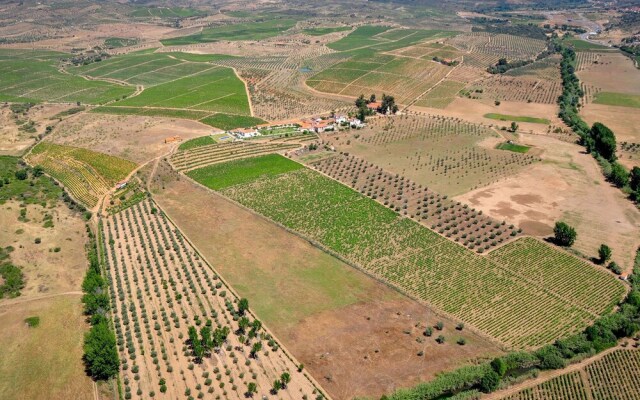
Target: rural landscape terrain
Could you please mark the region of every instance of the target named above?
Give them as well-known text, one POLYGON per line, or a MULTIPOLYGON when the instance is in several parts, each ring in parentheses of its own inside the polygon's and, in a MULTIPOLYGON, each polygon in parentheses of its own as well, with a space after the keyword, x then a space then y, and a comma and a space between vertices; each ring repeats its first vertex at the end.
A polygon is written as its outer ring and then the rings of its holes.
POLYGON ((0 399, 97 400, 162 399, 433 400, 640 400, 640 3, 632 0, 489 0, 368 0, 319 2, 219 0, 10 0, 0 3, 0 399))

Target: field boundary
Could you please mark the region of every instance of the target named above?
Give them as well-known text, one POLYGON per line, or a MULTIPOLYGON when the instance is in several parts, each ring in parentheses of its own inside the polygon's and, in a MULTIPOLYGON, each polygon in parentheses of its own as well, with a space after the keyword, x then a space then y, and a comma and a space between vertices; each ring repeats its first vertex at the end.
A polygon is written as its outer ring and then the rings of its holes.
MULTIPOLYGON (((228 290, 239 299, 242 298, 220 273, 215 269, 204 255, 200 251, 175 221, 171 218, 157 201, 153 199, 153 194, 150 199, 152 203, 158 207, 166 218, 176 227, 185 240, 194 250, 202 260, 204 260, 209 269, 213 271, 228 290)), ((332 399, 315 379, 311 375, 306 372, 302 372, 305 378, 310 381, 315 388, 328 400, 332 400, 332 399)), ((301 365, 301 364, 279 339, 276 341, 285 355, 296 365, 301 365)), ((274 338, 279 338, 266 326, 263 323, 262 328, 274 338)), ((248 311, 256 321, 258 320, 257 316, 250 306, 248 311)), ((192 179, 187 176, 183 174, 187 179, 192 179)))
MULTIPOLYGON (((239 207, 255 216, 267 221, 304 240, 315 247, 345 263, 355 269, 398 293, 429 308, 435 314, 455 321, 462 322, 459 318, 436 307, 430 303, 404 292, 399 288, 396 287, 368 271, 358 264, 345 258, 341 255, 313 239, 309 238, 298 232, 287 227, 282 224, 243 205, 199 183, 188 176, 180 172, 181 175, 195 185, 214 195, 239 207)), ((482 331, 465 321, 465 329, 469 330, 494 344, 504 352, 510 349, 506 344, 482 331)), ((303 168, 316 172, 303 164, 303 168)))

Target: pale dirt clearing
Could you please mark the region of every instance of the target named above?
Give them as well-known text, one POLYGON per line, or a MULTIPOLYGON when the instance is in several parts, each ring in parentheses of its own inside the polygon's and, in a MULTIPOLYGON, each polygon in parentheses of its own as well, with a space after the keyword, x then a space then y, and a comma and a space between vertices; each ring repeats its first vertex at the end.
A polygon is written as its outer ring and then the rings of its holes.
POLYGON ((437 316, 426 307, 412 301, 316 248, 303 239, 209 191, 194 185, 181 176, 179 181, 165 171, 161 180, 165 190, 154 189, 154 198, 194 243, 206 258, 239 293, 249 299, 258 316, 264 320, 276 335, 333 398, 343 399, 366 395, 377 397, 398 387, 405 387, 433 377, 437 373, 482 357, 490 357, 500 353, 498 348, 467 330, 456 331, 454 321, 437 316), (445 325, 446 344, 438 345, 434 340, 438 333, 429 339, 421 334, 426 327, 442 320, 445 325), (464 347, 455 343, 462 336, 467 342, 464 347), (425 356, 417 356, 423 350, 425 356))
POLYGON ((598 165, 591 155, 584 154, 581 146, 542 136, 521 134, 522 142, 544 149, 543 161, 528 168, 512 177, 454 198, 486 213, 495 218, 504 219, 519 226, 528 234, 541 237, 551 236, 555 221, 562 220, 575 227, 578 235, 574 248, 591 257, 597 256, 597 248, 604 242, 613 249, 613 259, 627 270, 631 269, 636 250, 640 244, 640 212, 619 190, 605 181, 598 165))
POLYGON ((54 105, 37 105, 30 108, 28 112, 24 113, 14 113, 7 104, 0 108, 0 155, 19 155, 34 142, 38 134, 43 134, 48 126, 57 124, 58 120, 51 120, 51 117, 71 107, 68 105, 56 104, 54 105))
MULTIPOLYGON (((517 116, 525 116, 549 119, 552 125, 558 125, 561 123, 557 116, 557 106, 549 104, 527 103, 502 101, 500 105, 496 107, 493 102, 458 97, 444 109, 436 109, 413 106, 410 109, 414 111, 463 119, 467 121, 487 125, 492 125, 498 127, 509 127, 511 122, 485 118, 484 115, 490 113, 496 113, 517 116)), ((548 129, 548 125, 543 124, 527 123, 518 122, 520 132, 546 133, 548 129)))
POLYGON ((55 133, 48 138, 54 143, 81 147, 126 159, 139 163, 145 162, 168 152, 176 143, 164 143, 165 138, 179 136, 185 141, 192 138, 210 134, 217 130, 200 122, 180 119, 139 116, 125 116, 91 113, 85 113, 65 120, 55 129, 55 133))

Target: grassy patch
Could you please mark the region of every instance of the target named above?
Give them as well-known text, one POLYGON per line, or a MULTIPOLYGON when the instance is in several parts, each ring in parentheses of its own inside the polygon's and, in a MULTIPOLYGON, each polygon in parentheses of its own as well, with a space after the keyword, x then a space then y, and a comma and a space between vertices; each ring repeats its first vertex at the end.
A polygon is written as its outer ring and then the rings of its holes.
POLYGON ((25 285, 24 275, 20 268, 8 263, 0 265, 0 276, 2 279, 0 286, 0 299, 5 298, 14 298, 19 296, 21 289, 23 289, 25 285))
POLYGON ((527 146, 510 143, 504 142, 506 143, 501 143, 496 146, 497 149, 510 151, 520 153, 527 153, 530 149, 531 148, 527 146))
POLYGON ((328 27, 312 28, 304 29, 303 32, 304 33, 311 36, 322 36, 330 33, 347 31, 352 29, 353 28, 347 26, 343 26, 341 27, 328 27))
POLYGON ((486 118, 503 121, 509 121, 529 123, 545 124, 546 125, 550 124, 550 121, 548 119, 542 118, 523 116, 519 116, 509 115, 494 113, 489 113, 484 115, 485 119, 486 118))
POLYGON ((29 317, 25 319, 25 323, 31 328, 34 328, 39 326, 40 322, 40 317, 36 316, 32 316, 34 317, 29 317))
POLYGON ((607 105, 629 107, 640 108, 640 95, 628 94, 624 93, 606 92, 600 92, 595 95, 594 103, 607 105))
POLYGON ((185 109, 183 110, 177 109, 155 108, 133 107, 109 106, 102 106, 91 110, 90 112, 120 115, 138 115, 158 117, 176 118, 196 120, 204 118, 211 113, 204 111, 197 111, 185 109))
POLYGON ((301 165, 282 156, 275 154, 261 156, 231 161, 231 162, 213 165, 188 172, 187 175, 206 186, 215 190, 223 189, 235 185, 250 182, 264 176, 275 176, 283 173, 300 169, 301 165))
POLYGON ((109 38, 105 39, 104 44, 106 47, 113 48, 118 48, 123 47, 132 46, 138 43, 138 39, 120 38, 112 37, 114 38, 109 38))
POLYGON ((612 48, 602 45, 596 43, 592 43, 575 37, 574 38, 564 39, 564 41, 571 46, 577 51, 595 51, 608 50, 612 50, 612 48))
POLYGON ((230 115, 219 113, 200 120, 200 122, 204 123, 211 126, 224 130, 228 130, 243 127, 249 127, 259 125, 265 123, 265 121, 259 118, 249 116, 237 115, 230 115))
POLYGON ((260 40, 276 36, 289 29, 295 25, 296 19, 274 19, 263 22, 252 22, 208 28, 197 34, 181 37, 161 40, 162 44, 166 46, 185 45, 212 42, 222 40, 238 41, 243 40, 260 40))
POLYGON ((212 137, 207 135, 208 136, 204 136, 188 140, 183 143, 179 146, 178 150, 186 150, 203 146, 216 143, 216 142, 212 137))

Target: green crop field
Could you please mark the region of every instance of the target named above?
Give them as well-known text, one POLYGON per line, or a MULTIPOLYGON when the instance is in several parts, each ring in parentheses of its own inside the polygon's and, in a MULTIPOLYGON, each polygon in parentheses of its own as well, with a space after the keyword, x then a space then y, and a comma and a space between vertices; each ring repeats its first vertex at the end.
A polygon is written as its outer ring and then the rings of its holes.
POLYGON ((595 96, 594 103, 599 104, 609 105, 616 106, 631 107, 640 108, 640 95, 628 94, 624 93, 604 92, 598 92, 595 96))
POLYGON ((210 61, 231 58, 227 56, 178 53, 155 53, 118 56, 104 61, 70 69, 73 74, 90 76, 97 79, 115 79, 131 85, 144 85, 144 90, 139 94, 110 105, 91 110, 95 112, 126 115, 139 115, 191 119, 222 129, 229 129, 260 124, 265 121, 250 116, 249 102, 244 84, 230 68, 213 65, 210 61))
POLYGON ((610 51, 615 49, 609 47, 595 43, 588 42, 579 38, 572 38, 563 40, 570 45, 577 51, 610 51))
POLYGON ((77 76, 61 73, 56 66, 61 58, 68 57, 68 54, 44 51, 14 50, 0 50, 0 101, 25 102, 42 102, 65 103, 78 102, 92 104, 100 104, 125 97, 131 95, 134 91, 133 87, 107 82, 93 80, 89 81, 77 76))
MULTIPOLYGON (((339 183, 307 168, 297 168, 284 174, 279 166, 276 174, 261 174, 259 170, 251 173, 247 164, 238 163, 192 171, 189 176, 210 187, 220 189, 223 194, 321 244, 361 267, 367 272, 426 302, 443 311, 451 314, 506 344, 516 348, 538 346, 582 329, 619 300, 625 288, 613 277, 580 260, 533 239, 521 239, 506 245, 494 256, 485 257, 478 255, 339 183), (596 295, 592 297, 584 295, 591 287, 597 287, 596 295), (567 283, 574 275, 580 278, 573 281, 574 287, 568 287, 567 283), (226 178, 238 173, 242 178, 226 178)), ((276 165, 289 163, 271 161, 276 165)), ((270 156, 276 161, 279 156, 270 156)))
POLYGON ((311 36, 322 36, 331 33, 347 31, 353 29, 350 27, 346 26, 342 26, 340 27, 326 27, 312 28, 304 29, 303 32, 304 33, 311 36))
POLYGON ((179 146, 178 150, 186 150, 203 146, 216 143, 216 141, 210 136, 204 136, 192 139, 186 141, 179 146))
POLYGON ((97 152, 81 148, 53 144, 48 142, 41 142, 32 150, 27 159, 32 165, 41 165, 47 173, 62 183, 77 200, 90 207, 96 206, 99 198, 103 195, 119 181, 127 177, 136 166, 133 162, 97 152))
POLYGON ((519 116, 509 115, 494 113, 489 113, 484 115, 485 119, 486 118, 503 121, 509 121, 531 123, 543 124, 547 125, 551 123, 548 119, 542 118, 523 116, 519 116))
POLYGON ((260 40, 276 36, 293 27, 296 23, 296 19, 275 19, 263 22, 251 22, 207 28, 198 34, 168 39, 161 40, 161 43, 166 46, 183 45, 211 42, 222 40, 238 41, 239 40, 260 40))
POLYGON ((188 172, 187 175, 206 186, 216 190, 223 189, 235 185, 250 182, 261 177, 268 176, 273 176, 303 168, 301 164, 275 154, 270 154, 261 156, 231 161, 226 163, 216 164, 188 172))
POLYGON ((501 143, 496 146, 497 149, 502 150, 510 151, 518 153, 527 153, 530 149, 530 147, 522 145, 520 145, 512 143, 501 143))
POLYGON ((381 43, 382 42, 372 37, 378 33, 379 34, 392 28, 385 26, 373 26, 369 25, 367 26, 361 26, 345 37, 335 42, 329 44, 328 47, 337 51, 341 51, 350 50, 375 44, 381 43))

